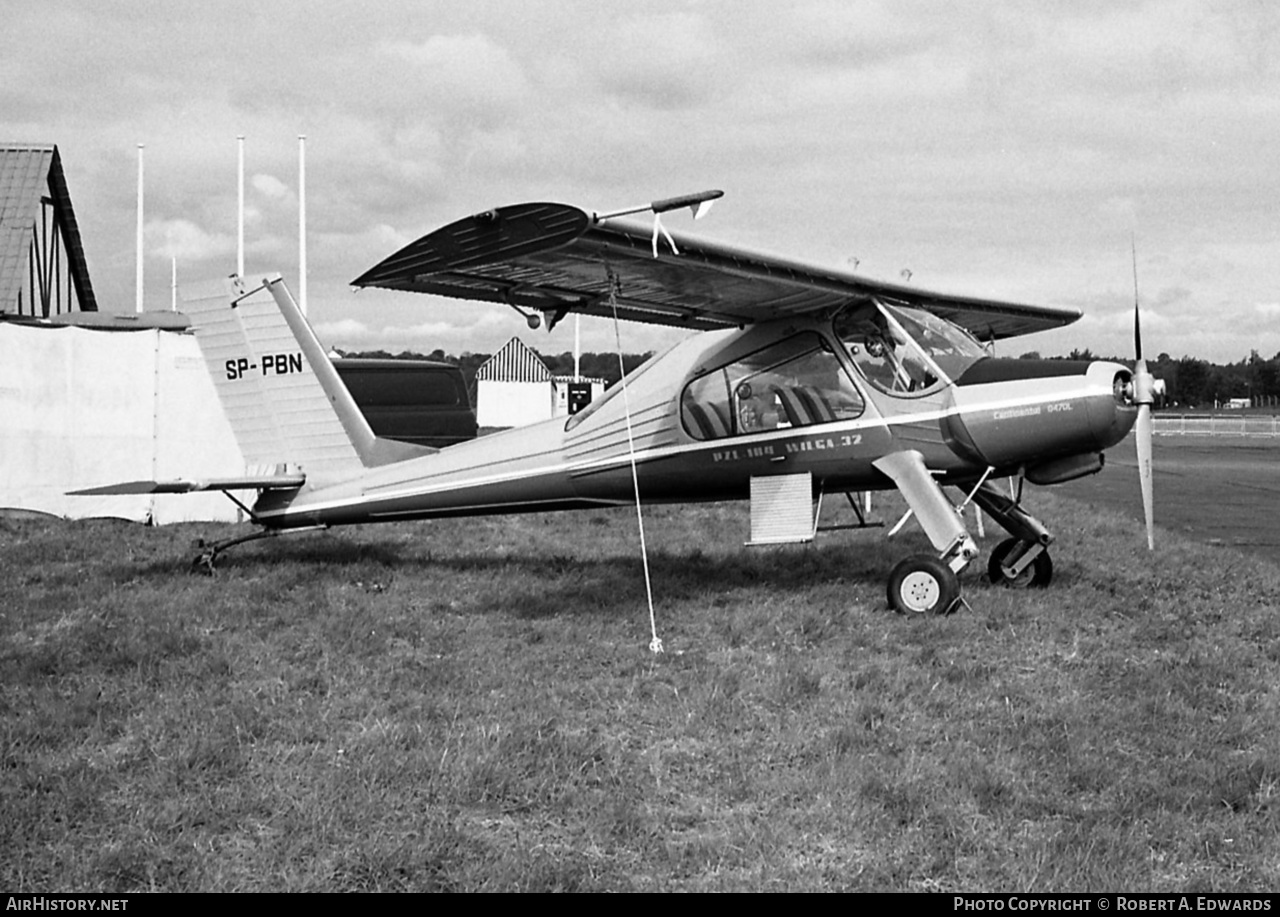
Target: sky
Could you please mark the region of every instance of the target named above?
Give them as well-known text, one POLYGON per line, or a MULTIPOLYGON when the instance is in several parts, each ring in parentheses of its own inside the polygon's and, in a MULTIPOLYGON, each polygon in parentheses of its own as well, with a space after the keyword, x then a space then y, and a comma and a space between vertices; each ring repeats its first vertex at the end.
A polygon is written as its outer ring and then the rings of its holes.
MULTIPOLYGON (((327 347, 492 353, 514 334, 546 353, 573 349, 573 322, 535 333, 508 307, 351 287, 349 281, 405 244, 448 222, 503 204, 550 199, 601 212, 712 187, 726 194, 696 227, 683 211, 664 220, 671 229, 893 280, 933 289, 1082 309, 1086 316, 1070 327, 1006 343, 1002 352, 1133 354, 1134 246, 1146 352, 1226 362, 1280 351, 1280 5, 1263 0, 1042 0, 1032 3, 901 0, 646 0, 460 0, 253 2, 4 0, 5 52, 0 58, 0 141, 58 144, 101 309, 134 311, 138 144, 145 144, 145 306, 169 309, 174 264, 179 284, 231 274, 237 254, 237 135, 245 136, 245 274, 281 273, 298 290, 299 134, 306 135, 307 293, 310 318, 327 347)), ((619 332, 624 352, 661 348, 682 336, 674 330, 624 323, 619 332)), ((607 319, 583 318, 583 350, 612 350, 616 331, 607 319)))

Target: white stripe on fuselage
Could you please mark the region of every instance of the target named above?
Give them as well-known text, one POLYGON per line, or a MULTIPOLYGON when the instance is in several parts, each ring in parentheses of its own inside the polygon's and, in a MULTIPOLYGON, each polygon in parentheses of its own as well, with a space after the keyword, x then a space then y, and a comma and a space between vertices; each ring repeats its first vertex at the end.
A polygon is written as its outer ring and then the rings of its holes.
MULTIPOLYGON (((774 441, 818 431, 838 433, 940 420, 947 417, 972 415, 988 411, 1003 410, 1110 394, 1110 389, 1094 386, 1019 397, 1001 398, 968 405, 899 415, 891 417, 862 418, 838 422, 777 429, 761 433, 659 447, 635 452, 634 459, 637 464, 688 453, 718 448, 731 441, 735 447, 774 441)), ((279 511, 261 513, 258 518, 264 520, 277 520, 293 516, 363 505, 374 501, 393 500, 558 475, 569 475, 627 467, 632 456, 625 454, 577 462, 563 461, 533 468, 431 484, 407 482, 384 485, 395 489, 361 496, 324 500, 319 490, 316 502, 295 503, 279 511)), ((471 507, 449 507, 449 512, 461 512, 491 504, 477 504, 471 507)), ((350 486, 350 480, 334 486, 350 486)), ((1006 383, 986 383, 990 385, 1002 385, 1006 383)))

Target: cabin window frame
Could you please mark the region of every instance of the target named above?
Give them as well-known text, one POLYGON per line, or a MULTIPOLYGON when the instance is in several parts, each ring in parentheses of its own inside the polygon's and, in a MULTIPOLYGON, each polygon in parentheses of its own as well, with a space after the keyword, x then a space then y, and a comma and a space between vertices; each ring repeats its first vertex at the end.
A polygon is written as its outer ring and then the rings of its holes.
POLYGON ((771 433, 857 419, 865 413, 867 399, 827 337, 815 329, 785 337, 695 376, 683 386, 679 402, 681 421, 685 432, 695 440, 708 441, 771 433), (830 362, 828 366, 805 366, 816 357, 830 362))

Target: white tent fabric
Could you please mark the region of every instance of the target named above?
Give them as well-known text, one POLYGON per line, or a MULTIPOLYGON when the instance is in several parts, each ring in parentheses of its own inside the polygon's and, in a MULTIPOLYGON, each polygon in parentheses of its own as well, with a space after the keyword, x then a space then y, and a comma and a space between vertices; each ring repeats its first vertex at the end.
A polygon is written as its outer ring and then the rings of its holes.
MULTIPOLYGON (((0 323, 0 508, 36 511, 71 518, 114 517, 157 524, 187 521, 237 521, 242 514, 223 494, 157 495, 74 497, 66 491, 126 481, 237 475, 245 473, 245 465, 192 334, 158 330, 106 331, 61 326, 0 323)), ((240 499, 252 499, 252 493, 235 495, 240 499)))

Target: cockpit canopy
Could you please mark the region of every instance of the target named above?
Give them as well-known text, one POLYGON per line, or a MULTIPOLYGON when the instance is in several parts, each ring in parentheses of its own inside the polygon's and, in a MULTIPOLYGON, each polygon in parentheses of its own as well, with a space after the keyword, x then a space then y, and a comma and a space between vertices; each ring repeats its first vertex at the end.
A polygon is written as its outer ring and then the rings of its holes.
POLYGON ((861 374, 876 388, 894 395, 923 394, 957 378, 972 364, 986 355, 982 346, 964 330, 932 314, 919 309, 874 301, 843 310, 834 318, 833 329, 861 374))
POLYGON ((965 331, 923 310, 871 301, 847 308, 835 317, 831 330, 841 346, 836 348, 831 337, 816 330, 796 333, 695 377, 686 385, 681 398, 681 416, 686 431, 696 439, 716 439, 853 419, 862 415, 866 402, 853 377, 849 362, 874 388, 897 397, 927 394, 954 380, 986 353, 965 331))

